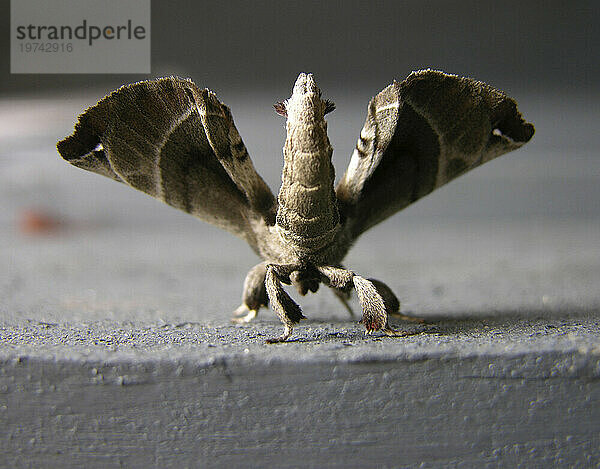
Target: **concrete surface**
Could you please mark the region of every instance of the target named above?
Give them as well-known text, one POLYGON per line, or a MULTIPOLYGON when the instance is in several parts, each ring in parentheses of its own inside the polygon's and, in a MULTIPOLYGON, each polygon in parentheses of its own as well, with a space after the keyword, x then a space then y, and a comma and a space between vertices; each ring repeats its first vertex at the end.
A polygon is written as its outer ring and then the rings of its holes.
MULTIPOLYGON (((416 333, 406 338, 366 337, 328 290, 299 300, 308 319, 296 328, 290 344, 264 345, 265 338, 279 334, 282 328, 272 312, 264 309, 254 323, 235 327, 228 319, 237 306, 245 273, 258 261, 242 241, 112 182, 66 166, 53 151, 54 140, 69 132, 74 114, 88 103, 74 98, 65 102, 0 102, 1 162, 0 181, 0 467, 516 467, 594 467, 600 464, 600 223, 597 146, 597 120, 573 111, 569 120, 552 110, 548 100, 530 98, 538 131, 532 144, 465 177, 364 235, 351 252, 345 264, 357 272, 386 281, 402 300, 404 310, 427 318, 427 326, 394 320, 394 324, 416 333), (57 231, 35 235, 18 230, 18 219, 28 207, 40 207, 64 222, 57 231), (572 144, 577 135, 588 139, 586 146, 572 144)), ((273 188, 278 187, 281 138, 263 138, 272 121, 248 119, 255 103, 239 106, 229 99, 248 147, 273 188)), ((348 116, 338 101, 336 147, 352 146, 363 119, 363 102, 355 131, 341 125, 348 116)), ((336 164, 343 167, 348 152, 343 147, 336 164)))
POLYGON ((14 358, 3 363, 2 384, 3 455, 5 467, 443 467, 595 467, 599 462, 598 352, 582 351, 466 356, 447 354, 393 357, 388 353, 363 356, 341 352, 342 343, 321 348, 330 355, 317 359, 293 359, 291 352, 304 353, 296 343, 280 356, 273 354, 267 360, 254 350, 246 354, 225 349, 212 357, 205 346, 179 348, 170 359, 121 355, 118 359, 76 354, 60 358, 14 358))
POLYGON ((195 240, 202 246, 210 241, 198 233, 132 230, 120 228, 80 231, 39 239, 4 233, 1 264, 11 266, 4 275, 0 356, 0 439, 5 467, 266 467, 417 467, 530 466, 588 467, 600 463, 600 326, 599 301, 600 263, 594 251, 598 226, 590 223, 543 226, 515 223, 490 238, 489 224, 440 225, 428 235, 416 226, 405 230, 403 253, 390 257, 383 246, 392 239, 358 245, 350 258, 352 267, 387 280, 404 300, 404 309, 428 317, 428 326, 393 321, 416 335, 399 339, 366 336, 327 290, 300 300, 309 319, 297 327, 291 343, 265 346, 264 339, 278 334, 282 328, 272 312, 264 310, 253 324, 236 327, 227 321, 237 303, 245 269, 252 265, 252 256, 241 242, 227 236, 210 238, 212 249, 189 251, 195 240), (419 252, 418 242, 431 247, 419 252))

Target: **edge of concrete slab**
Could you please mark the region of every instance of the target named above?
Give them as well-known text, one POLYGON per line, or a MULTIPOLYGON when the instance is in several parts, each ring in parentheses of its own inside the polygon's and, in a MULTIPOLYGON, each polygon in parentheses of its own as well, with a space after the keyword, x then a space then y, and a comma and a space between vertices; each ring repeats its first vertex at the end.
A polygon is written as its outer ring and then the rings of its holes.
POLYGON ((589 466, 600 462, 600 434, 596 431, 600 415, 600 323, 594 313, 565 318, 480 320, 470 329, 460 319, 437 322, 435 329, 402 339, 365 338, 361 328, 345 323, 312 323, 301 330, 293 343, 266 346, 263 339, 279 331, 279 325, 261 322, 251 326, 160 325, 104 322, 78 326, 30 324, 26 334, 21 326, 3 326, 2 333, 14 344, 0 348, 0 448, 6 465, 12 467, 266 467, 441 467, 519 465, 589 466), (43 340, 35 345, 25 343, 38 333, 43 340), (59 345, 47 345, 59 337, 59 345))

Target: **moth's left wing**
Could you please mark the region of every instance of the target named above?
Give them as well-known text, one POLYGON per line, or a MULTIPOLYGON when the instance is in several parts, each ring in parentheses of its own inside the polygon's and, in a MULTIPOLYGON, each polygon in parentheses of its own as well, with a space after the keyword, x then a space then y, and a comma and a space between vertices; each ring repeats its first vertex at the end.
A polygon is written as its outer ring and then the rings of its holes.
POLYGON ((269 188, 255 170, 233 121, 229 108, 222 103, 207 89, 201 90, 191 80, 171 77, 145 81, 121 87, 85 111, 79 118, 74 134, 59 142, 57 146, 62 157, 75 166, 104 175, 151 195, 171 205, 240 236, 256 249, 257 226, 266 226, 252 221, 262 219, 268 224, 274 224, 276 201, 269 188))
POLYGON ((467 171, 503 154, 518 148, 530 140, 534 132, 533 125, 524 121, 513 100, 487 84, 467 78, 461 78, 438 71, 427 70, 413 73, 402 83, 395 82, 379 93, 369 104, 367 117, 348 168, 336 189, 336 193, 342 218, 353 239, 369 228, 467 171))

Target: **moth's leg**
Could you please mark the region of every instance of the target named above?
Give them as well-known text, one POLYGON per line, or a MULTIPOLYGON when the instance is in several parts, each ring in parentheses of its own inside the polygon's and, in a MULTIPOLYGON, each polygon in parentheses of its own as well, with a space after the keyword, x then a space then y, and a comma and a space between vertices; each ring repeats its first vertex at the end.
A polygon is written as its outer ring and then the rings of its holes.
POLYGON ((320 277, 318 273, 314 268, 305 268, 298 270, 292 272, 289 277, 292 283, 296 288, 299 294, 303 296, 310 292, 316 293, 318 290, 320 282, 320 277))
POLYGON ((371 334, 373 331, 380 330, 387 334, 391 329, 388 324, 388 318, 385 301, 383 297, 378 291, 376 287, 371 281, 356 275, 353 279, 354 286, 360 303, 363 310, 363 314, 361 322, 367 330, 367 334, 371 334))
POLYGON ((389 316, 390 316, 404 320, 420 323, 426 323, 425 319, 419 317, 406 315, 400 312, 400 302, 396 296, 386 284, 376 279, 371 278, 367 279, 372 282, 383 298, 389 316))
POLYGON ((278 337, 268 339, 266 343, 277 343, 286 341, 292 333, 294 324, 297 324, 300 320, 305 318, 302 313, 301 309, 282 288, 281 283, 282 281, 287 284, 292 283, 289 277, 292 271, 290 266, 281 266, 270 264, 266 266, 266 274, 265 283, 267 295, 273 309, 277 314, 284 326, 284 331, 282 335, 278 337))
POLYGON ((245 323, 249 322, 256 317, 260 307, 268 305, 268 299, 265 286, 266 268, 266 263, 264 262, 257 265, 250 270, 245 278, 242 297, 242 303, 235 311, 231 321, 235 323, 245 323))
POLYGON ((399 308, 399 303, 397 299, 390 289, 381 282, 369 280, 355 274, 351 271, 335 267, 327 267, 323 266, 318 268, 324 278, 323 281, 329 286, 342 290, 347 290, 353 286, 356 291, 363 313, 361 321, 367 330, 367 334, 371 334, 373 331, 380 330, 386 334, 395 336, 406 335, 406 333, 392 329, 388 323, 388 307, 391 310, 399 308))
MULTIPOLYGON (((353 310, 349 303, 352 296, 352 290, 353 286, 352 282, 347 282, 346 286, 342 289, 334 287, 329 282, 328 285, 331 289, 335 295, 340 301, 343 305, 349 314, 351 318, 355 319, 355 315, 353 310)), ((335 267, 343 270, 347 270, 341 264, 335 267)))
MULTIPOLYGON (((319 286, 321 279, 318 277, 314 277, 310 275, 306 275, 305 271, 294 271, 290 277, 297 290, 300 295, 304 296, 310 291, 314 293, 318 291, 319 286)), ((353 319, 355 315, 348 301, 351 297, 352 290, 350 289, 342 290, 334 287, 330 287, 333 292, 343 305, 353 319)))

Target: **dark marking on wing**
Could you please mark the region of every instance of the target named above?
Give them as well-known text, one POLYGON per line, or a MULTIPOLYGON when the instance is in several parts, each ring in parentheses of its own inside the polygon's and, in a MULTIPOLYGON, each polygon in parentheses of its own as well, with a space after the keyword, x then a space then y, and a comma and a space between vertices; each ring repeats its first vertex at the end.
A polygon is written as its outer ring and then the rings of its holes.
POLYGON ((242 159, 245 159, 248 155, 246 148, 242 141, 240 141, 236 143, 235 142, 234 147, 238 153, 239 154, 242 156, 242 159))
POLYGON ((437 137, 425 120, 414 112, 410 107, 404 106, 400 113, 398 126, 387 148, 388 154, 395 154, 394 158, 382 158, 372 175, 365 183, 356 205, 374 207, 373 213, 358 213, 352 210, 352 216, 368 220, 369 225, 373 225, 386 218, 400 209, 432 191, 435 187, 435 179, 438 168, 439 145, 437 137))

